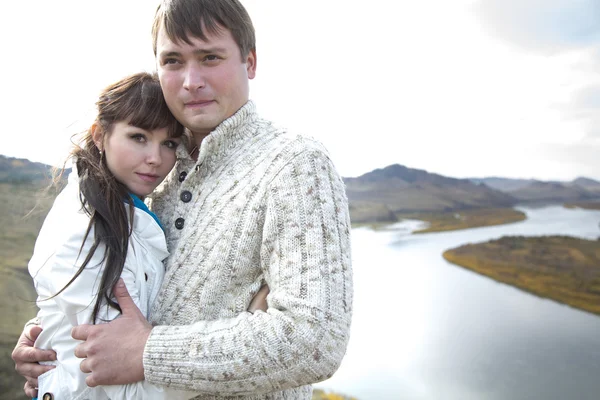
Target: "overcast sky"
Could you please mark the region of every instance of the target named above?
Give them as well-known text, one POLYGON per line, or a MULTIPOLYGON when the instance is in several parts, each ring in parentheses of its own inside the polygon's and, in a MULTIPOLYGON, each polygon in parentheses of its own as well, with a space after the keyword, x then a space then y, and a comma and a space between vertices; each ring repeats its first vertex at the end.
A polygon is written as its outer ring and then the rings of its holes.
MULTIPOLYGON (((316 137, 327 146, 342 176, 354 176, 395 163, 455 177, 496 176, 569 180, 581 175, 600 179, 600 0, 335 0, 245 0, 257 32, 258 70, 250 92, 261 113, 291 130, 316 137)), ((101 88, 129 73, 155 69, 149 32, 157 0, 29 0, 3 3, 0 30, 3 56, 0 64, 3 135, 1 154, 58 165, 66 154, 71 134, 84 127, 93 115, 93 103, 101 88)))

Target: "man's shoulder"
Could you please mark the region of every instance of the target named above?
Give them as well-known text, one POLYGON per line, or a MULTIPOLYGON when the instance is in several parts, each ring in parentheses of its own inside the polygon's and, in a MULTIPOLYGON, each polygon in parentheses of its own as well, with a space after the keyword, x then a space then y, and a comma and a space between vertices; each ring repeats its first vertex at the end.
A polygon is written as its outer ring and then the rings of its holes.
POLYGON ((327 150, 319 140, 312 136, 299 132, 290 130, 271 121, 265 119, 261 119, 261 134, 268 138, 271 146, 277 147, 284 151, 296 153, 306 151, 317 151, 327 154, 327 150))

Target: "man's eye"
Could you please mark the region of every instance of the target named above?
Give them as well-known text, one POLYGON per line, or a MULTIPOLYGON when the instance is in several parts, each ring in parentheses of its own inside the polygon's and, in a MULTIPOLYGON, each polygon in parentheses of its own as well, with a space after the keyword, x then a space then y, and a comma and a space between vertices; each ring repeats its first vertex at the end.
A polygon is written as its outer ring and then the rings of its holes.
POLYGON ((168 65, 177 64, 178 62, 178 60, 173 58, 168 58, 163 60, 163 65, 168 65))
POLYGON ((207 55, 205 58, 206 61, 215 61, 219 59, 220 58, 215 55, 207 55))

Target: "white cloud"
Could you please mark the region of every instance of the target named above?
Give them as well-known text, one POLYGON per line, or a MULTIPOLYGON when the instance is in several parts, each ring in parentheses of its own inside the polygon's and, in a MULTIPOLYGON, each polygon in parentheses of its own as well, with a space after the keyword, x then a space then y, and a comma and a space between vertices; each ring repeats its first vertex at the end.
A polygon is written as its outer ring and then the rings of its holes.
MULTIPOLYGON (((550 56, 496 36, 475 9, 476 0, 451 1, 439 0, 405 1, 308 0, 301 2, 286 0, 243 0, 255 23, 258 42, 258 74, 251 87, 251 94, 264 114, 290 129, 318 137, 326 144, 343 176, 354 176, 395 162, 451 176, 491 175, 536 177, 542 179, 568 179, 584 173, 600 179, 600 164, 590 168, 576 164, 568 170, 540 149, 574 145, 587 135, 589 124, 565 109, 597 74, 594 47, 588 44, 550 56)), ((4 154, 29 158, 38 161, 55 162, 69 139, 65 128, 92 108, 96 94, 105 85, 127 73, 153 68, 149 30, 156 2, 147 0, 127 1, 109 0, 95 3, 60 0, 50 3, 39 0, 25 3, 11 2, 4 6, 11 23, 0 27, 2 36, 10 39, 7 53, 14 62, 3 64, 4 89, 0 95, 7 107, 4 154)))
POLYGON ((577 47, 589 45, 597 45, 600 39, 600 4, 595 0, 481 0, 473 7, 484 23, 487 30, 494 35, 519 46, 528 51, 540 52, 546 54, 553 54, 577 47))

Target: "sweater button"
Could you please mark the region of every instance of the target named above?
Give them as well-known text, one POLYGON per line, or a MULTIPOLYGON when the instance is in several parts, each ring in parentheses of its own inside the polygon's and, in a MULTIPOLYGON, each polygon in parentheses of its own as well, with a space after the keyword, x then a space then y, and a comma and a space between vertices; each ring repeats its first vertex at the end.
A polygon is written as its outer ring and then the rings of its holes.
POLYGON ((47 392, 42 396, 42 400, 53 400, 54 398, 53 394, 49 392, 47 392))
POLYGON ((180 195, 180 199, 185 203, 191 202, 192 196, 191 192, 187 191, 183 191, 180 195))
POLYGON ((179 174, 179 182, 183 182, 185 179, 187 175, 188 174, 184 171, 179 174))
POLYGON ((180 230, 183 229, 184 225, 184 221, 186 221, 182 218, 177 218, 175 222, 175 227, 180 230))

